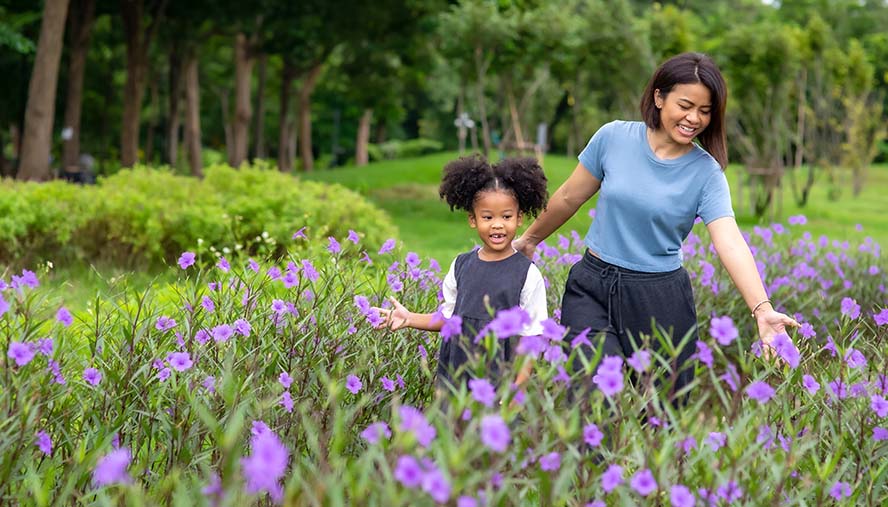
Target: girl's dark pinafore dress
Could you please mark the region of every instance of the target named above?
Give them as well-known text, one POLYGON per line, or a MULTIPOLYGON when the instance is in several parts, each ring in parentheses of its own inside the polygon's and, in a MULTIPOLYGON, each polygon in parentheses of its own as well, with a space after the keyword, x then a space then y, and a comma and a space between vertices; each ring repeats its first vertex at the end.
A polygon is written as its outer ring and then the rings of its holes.
MULTIPOLYGON (((479 258, 477 250, 458 255, 454 264, 457 293, 453 314, 462 318, 462 336, 442 340, 437 371, 437 384, 443 387, 467 382, 470 377, 463 367, 470 356, 481 356, 486 353, 481 342, 475 344, 475 338, 492 320, 496 312, 518 306, 531 262, 527 257, 517 252, 505 259, 497 261, 484 261, 479 258), (488 306, 494 311, 491 315, 488 306)), ((515 343, 513 338, 500 341, 496 357, 487 364, 487 378, 496 383, 502 364, 513 361, 515 343)))

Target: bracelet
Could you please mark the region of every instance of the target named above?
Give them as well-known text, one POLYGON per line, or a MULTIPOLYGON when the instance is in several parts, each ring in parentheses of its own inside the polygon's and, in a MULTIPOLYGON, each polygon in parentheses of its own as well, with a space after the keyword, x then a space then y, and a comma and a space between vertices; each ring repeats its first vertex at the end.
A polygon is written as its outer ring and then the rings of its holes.
POLYGON ((751 317, 755 319, 755 313, 762 305, 767 303, 771 303, 770 299, 765 299, 755 305, 751 312, 751 317))

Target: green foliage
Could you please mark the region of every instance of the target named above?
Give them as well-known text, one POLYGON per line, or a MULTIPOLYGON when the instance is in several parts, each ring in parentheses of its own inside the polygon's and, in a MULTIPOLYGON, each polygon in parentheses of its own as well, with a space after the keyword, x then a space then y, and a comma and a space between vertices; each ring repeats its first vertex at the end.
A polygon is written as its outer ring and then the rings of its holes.
POLYGON ((266 167, 242 167, 239 171, 217 164, 207 168, 205 180, 179 176, 168 171, 141 167, 122 171, 102 179, 96 187, 67 185, 63 183, 40 184, 4 182, 0 188, 0 262, 23 265, 45 260, 101 260, 129 266, 142 266, 172 261, 183 251, 197 248, 198 244, 220 250, 226 248, 252 252, 271 238, 275 242, 274 253, 281 254, 293 233, 307 225, 309 234, 344 239, 350 228, 365 231, 367 242, 378 243, 393 235, 394 229, 385 214, 351 191, 339 186, 299 180, 266 167))
POLYGON ((371 143, 368 147, 368 153, 370 160, 374 161, 407 158, 430 154, 442 151, 443 147, 443 143, 439 141, 429 139, 417 138, 419 139, 401 140, 393 140, 378 144, 371 143))

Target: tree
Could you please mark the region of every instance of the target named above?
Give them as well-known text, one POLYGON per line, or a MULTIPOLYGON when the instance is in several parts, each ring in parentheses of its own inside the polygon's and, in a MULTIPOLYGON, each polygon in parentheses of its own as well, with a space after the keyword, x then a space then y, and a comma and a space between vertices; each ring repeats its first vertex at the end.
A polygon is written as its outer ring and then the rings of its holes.
POLYGON ((140 120, 142 103, 148 67, 148 52, 164 14, 167 0, 121 0, 121 15, 125 35, 126 51, 126 80, 124 90, 124 104, 121 134, 121 163, 123 167, 131 167, 138 159, 140 120))
POLYGON ((37 46, 34 66, 30 81, 27 105, 25 114, 21 161, 18 175, 19 179, 42 181, 51 178, 49 163, 55 107, 55 98, 59 66, 63 42, 64 28, 68 5, 68 0, 45 0, 40 36, 37 46))
POLYGON ((62 169, 67 172, 76 167, 73 172, 79 172, 81 118, 83 94, 83 85, 86 66, 86 58, 95 17, 96 5, 96 0, 72 0, 68 15, 69 52, 68 75, 68 84, 65 105, 64 125, 65 129, 69 129, 70 137, 65 140, 62 159, 62 169))

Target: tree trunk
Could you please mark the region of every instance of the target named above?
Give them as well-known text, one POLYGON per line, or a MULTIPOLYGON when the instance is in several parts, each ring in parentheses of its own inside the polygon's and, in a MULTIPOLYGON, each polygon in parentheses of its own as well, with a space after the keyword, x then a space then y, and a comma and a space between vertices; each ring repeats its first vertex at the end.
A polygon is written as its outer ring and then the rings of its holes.
POLYGON ((12 176, 11 171, 12 167, 5 155, 3 148, 5 145, 3 131, 4 130, 0 129, 0 179, 7 177, 12 176))
POLYGON ((63 127, 71 129, 71 137, 65 141, 63 150, 62 165, 63 170, 70 172, 79 172, 80 140, 83 87, 86 58, 95 17, 95 0, 76 0, 70 7, 69 20, 70 53, 68 71, 68 84, 63 127))
POLYGON ((156 131, 157 131, 160 113, 160 106, 159 87, 156 80, 152 76, 148 81, 149 95, 151 98, 149 114, 149 120, 144 153, 144 158, 147 163, 153 163, 156 131))
POLYGON ((136 163, 138 155, 141 105, 144 91, 148 62, 148 49, 152 41, 167 1, 161 0, 153 6, 150 24, 143 30, 144 0, 121 0, 121 14, 125 37, 127 62, 126 67, 127 72, 124 90, 124 102, 121 132, 121 163, 123 167, 129 167, 136 163))
POLYGON ((198 70, 198 60, 196 54, 192 53, 187 56, 184 68, 186 108, 185 129, 185 140, 190 168, 193 175, 199 178, 203 177, 202 165, 201 142, 200 109, 200 94, 198 70))
POLYGON ((35 57, 35 61, 29 85, 29 90, 24 121, 24 135, 20 167, 18 177, 24 180, 46 180, 50 178, 49 160, 50 156, 56 93, 59 65, 62 49, 68 0, 45 0, 40 34, 35 57))
POLYGON ((368 107, 364 111, 360 119, 357 133, 356 144, 356 152, 355 161, 357 166, 366 166, 369 160, 368 148, 373 109, 368 107))
POLYGON ((479 46, 475 48, 475 63, 477 76, 476 83, 476 98, 478 102, 479 116, 482 128, 482 135, 484 150, 484 156, 487 158, 492 146, 491 139, 486 110, 484 91, 485 85, 485 75, 487 66, 483 61, 483 49, 479 46))
POLYGON ((301 87, 299 91, 299 132, 300 148, 302 160, 302 169, 307 172, 313 171, 314 163, 312 148, 311 129, 311 96, 315 88, 319 76, 323 65, 319 63, 312 67, 305 76, 301 87))
POLYGON ((174 43, 170 51, 169 58, 169 92, 166 157, 169 164, 174 167, 176 166, 178 155, 179 134, 181 123, 180 117, 182 85, 182 62, 178 44, 174 43))
POLYGON ((288 172, 292 171, 292 166, 294 153, 290 150, 290 125, 289 120, 290 98, 292 91, 292 84, 295 77, 295 69, 290 62, 284 61, 282 69, 279 102, 278 128, 279 132, 278 147, 278 167, 281 172, 288 172))
POLYGON ((267 68, 267 54, 262 53, 257 60, 259 64, 258 73, 258 84, 256 96, 256 110, 254 132, 255 132, 254 151, 255 149, 254 158, 266 159, 267 155, 264 140, 265 112, 265 95, 267 68))
POLYGON ((249 126, 252 115, 251 92, 251 82, 252 68, 256 60, 251 54, 250 43, 246 35, 238 32, 235 39, 235 112, 232 124, 232 140, 234 144, 229 162, 231 166, 237 168, 247 160, 249 139, 249 126))

